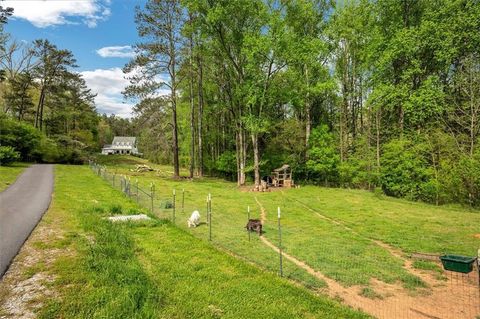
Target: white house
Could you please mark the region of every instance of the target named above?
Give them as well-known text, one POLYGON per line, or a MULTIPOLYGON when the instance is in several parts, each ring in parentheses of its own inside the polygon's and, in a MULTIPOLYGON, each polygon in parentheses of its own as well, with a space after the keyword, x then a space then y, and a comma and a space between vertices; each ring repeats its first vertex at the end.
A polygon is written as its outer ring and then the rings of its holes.
POLYGON ((102 149, 102 154, 106 155, 115 154, 139 154, 136 143, 136 137, 129 137, 115 136, 111 145, 105 145, 102 149))

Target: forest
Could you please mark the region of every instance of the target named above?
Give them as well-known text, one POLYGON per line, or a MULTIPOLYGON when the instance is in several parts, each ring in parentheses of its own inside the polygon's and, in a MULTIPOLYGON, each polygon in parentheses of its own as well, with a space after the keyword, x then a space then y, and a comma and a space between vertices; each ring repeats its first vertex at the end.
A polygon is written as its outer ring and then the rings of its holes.
MULTIPOLYGON (((123 69, 131 84, 124 91, 125 98, 135 102, 132 119, 97 114, 93 95, 75 70, 75 59, 70 51, 58 48, 47 40, 38 40, 27 46, 16 41, 0 29, 0 58, 1 156, 17 152, 23 160, 76 162, 97 151, 115 135, 134 135, 140 138, 139 148, 146 158, 158 163, 173 165, 173 176, 178 179, 181 167, 188 167, 190 177, 214 175, 237 181, 239 187, 251 182, 257 186, 263 176, 285 163, 293 167, 295 182, 334 187, 362 188, 392 196, 436 204, 457 203, 480 207, 480 4, 478 0, 359 0, 355 1, 311 0, 151 0, 136 8, 135 21, 140 42, 131 44, 137 54, 123 69), (35 148, 16 149, 19 135, 15 132, 33 136, 35 148)), ((0 25, 5 24, 12 12, 3 7, 0 25)))

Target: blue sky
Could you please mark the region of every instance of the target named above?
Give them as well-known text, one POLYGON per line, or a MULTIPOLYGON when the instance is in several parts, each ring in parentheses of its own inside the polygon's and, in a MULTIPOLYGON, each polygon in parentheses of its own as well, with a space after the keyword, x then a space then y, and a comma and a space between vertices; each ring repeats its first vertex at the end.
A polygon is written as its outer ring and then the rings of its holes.
POLYGON ((78 66, 77 71, 82 73, 88 85, 97 95, 96 102, 97 108, 101 113, 116 114, 123 117, 130 117, 132 102, 124 101, 121 92, 127 83, 123 76, 121 69, 129 60, 132 55, 130 46, 139 41, 134 20, 135 6, 144 4, 145 0, 14 0, 12 1, 0 1, 0 5, 14 8, 14 15, 6 27, 6 31, 15 39, 30 42, 35 39, 43 38, 49 40, 60 48, 71 50, 76 57, 78 66))

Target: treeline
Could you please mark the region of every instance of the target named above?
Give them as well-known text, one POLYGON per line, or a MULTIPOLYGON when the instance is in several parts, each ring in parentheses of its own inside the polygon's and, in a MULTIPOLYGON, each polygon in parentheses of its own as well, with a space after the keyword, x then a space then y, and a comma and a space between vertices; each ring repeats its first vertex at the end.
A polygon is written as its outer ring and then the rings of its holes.
POLYGON ((89 90, 80 74, 75 72, 76 62, 71 51, 58 48, 47 40, 37 40, 27 44, 16 40, 10 35, 5 33, 3 27, 12 13, 13 9, 0 7, 0 109, 0 163, 5 164, 15 160, 53 162, 80 163, 84 162, 88 153, 98 149, 98 128, 99 120, 94 103, 94 94, 89 90))
POLYGON ((260 0, 213 1, 207 0, 147 1, 145 7, 137 7, 136 24, 142 42, 135 44, 137 55, 123 70, 131 77, 131 85, 125 91, 126 96, 141 99, 135 110, 144 153, 153 159, 174 164, 176 176, 181 164, 189 166, 191 175, 202 175, 204 171, 232 177, 242 186, 251 177, 257 186, 261 177, 285 162, 293 166, 296 178, 318 184, 371 189, 380 188, 389 195, 436 203, 460 202, 475 206, 480 205, 480 151, 478 147, 480 110, 480 3, 476 0, 407 0, 349 1, 305 0, 288 1, 260 0), (161 89, 169 91, 161 97, 161 89))

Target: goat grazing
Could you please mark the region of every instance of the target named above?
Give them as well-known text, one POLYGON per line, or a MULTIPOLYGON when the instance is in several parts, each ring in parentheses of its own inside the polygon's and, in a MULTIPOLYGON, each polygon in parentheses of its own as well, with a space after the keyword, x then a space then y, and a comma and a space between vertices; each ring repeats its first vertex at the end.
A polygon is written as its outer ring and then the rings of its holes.
POLYGON ((258 219, 249 219, 247 224, 245 228, 248 230, 246 231, 256 231, 260 236, 262 233, 262 224, 260 220, 258 219))
POLYGON ((189 228, 193 226, 193 227, 197 227, 200 223, 200 214, 196 209, 191 215, 189 219, 187 220, 187 224, 189 228))

